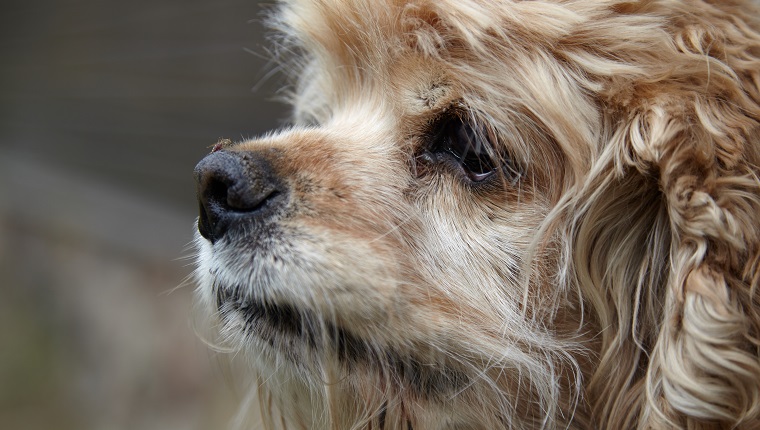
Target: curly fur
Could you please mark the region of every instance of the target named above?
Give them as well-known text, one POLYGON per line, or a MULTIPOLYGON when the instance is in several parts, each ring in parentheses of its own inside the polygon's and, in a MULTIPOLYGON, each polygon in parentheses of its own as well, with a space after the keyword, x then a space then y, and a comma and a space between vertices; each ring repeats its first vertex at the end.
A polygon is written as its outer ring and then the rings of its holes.
POLYGON ((261 380, 255 384, 268 428, 391 429, 678 428, 691 429, 760 429, 760 14, 755 3, 735 0, 580 0, 576 1, 410 0, 286 0, 273 16, 283 67, 294 78, 289 99, 294 109, 294 126, 263 138, 234 144, 233 151, 277 150, 276 169, 294 189, 289 215, 278 222, 277 233, 252 245, 243 237, 212 244, 198 238, 200 293, 209 308, 216 308, 223 340, 252 358, 261 380), (458 109, 495 134, 521 172, 519 177, 490 187, 472 187, 415 159, 425 128, 446 109, 458 109), (279 318, 290 320, 297 335, 288 337, 251 324, 244 307, 213 302, 226 287, 238 305, 251 298, 281 305, 279 318))

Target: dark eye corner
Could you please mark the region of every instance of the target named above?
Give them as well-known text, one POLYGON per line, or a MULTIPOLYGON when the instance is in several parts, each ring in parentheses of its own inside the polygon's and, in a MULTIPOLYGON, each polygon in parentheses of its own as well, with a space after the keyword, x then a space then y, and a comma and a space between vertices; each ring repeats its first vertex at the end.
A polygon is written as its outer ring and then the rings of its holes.
MULTIPOLYGON (((423 137, 424 141, 423 149, 417 157, 418 164, 429 165, 440 164, 461 173, 470 183, 482 183, 492 178, 499 177, 513 183, 519 176, 511 160, 500 146, 498 135, 494 129, 471 113, 457 108, 449 108, 442 112, 429 123, 428 128, 423 137)), ((422 173, 428 169, 421 169, 422 173)))

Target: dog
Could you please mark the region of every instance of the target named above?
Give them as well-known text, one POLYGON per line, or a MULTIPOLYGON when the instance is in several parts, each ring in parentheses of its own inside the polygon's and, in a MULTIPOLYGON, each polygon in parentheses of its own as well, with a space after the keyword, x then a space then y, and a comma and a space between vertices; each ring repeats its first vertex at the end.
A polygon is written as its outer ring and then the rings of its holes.
POLYGON ((258 139, 219 143, 195 168, 199 199, 197 280, 200 302, 215 319, 218 342, 246 357, 258 378, 252 381, 266 428, 309 429, 759 429, 760 421, 760 16, 755 2, 734 0, 284 0, 271 15, 279 66, 292 78, 286 90, 293 112, 292 125, 258 139))

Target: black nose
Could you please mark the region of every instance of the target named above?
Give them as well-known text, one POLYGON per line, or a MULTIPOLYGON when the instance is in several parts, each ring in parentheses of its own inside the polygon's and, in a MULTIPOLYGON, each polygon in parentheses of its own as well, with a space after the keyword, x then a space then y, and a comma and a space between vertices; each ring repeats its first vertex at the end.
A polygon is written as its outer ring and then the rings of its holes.
POLYGON ((241 223, 254 224, 264 222, 283 207, 286 200, 286 189, 274 173, 269 162, 261 154, 254 152, 215 151, 199 162, 194 171, 197 183, 200 212, 198 227, 200 234, 213 243, 227 233, 231 228, 241 223))

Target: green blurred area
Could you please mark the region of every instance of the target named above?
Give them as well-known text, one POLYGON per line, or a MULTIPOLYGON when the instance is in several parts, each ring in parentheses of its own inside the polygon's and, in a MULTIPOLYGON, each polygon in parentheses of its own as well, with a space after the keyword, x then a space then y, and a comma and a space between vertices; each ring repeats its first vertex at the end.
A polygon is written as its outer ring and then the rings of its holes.
POLYGON ((191 247, 196 204, 192 168, 218 138, 243 139, 277 127, 287 115, 284 107, 273 100, 280 78, 271 78, 261 22, 263 8, 257 2, 225 0, 98 1, 94 0, 4 0, 0 8, 0 291, 0 429, 224 429, 238 402, 220 375, 218 360, 193 329, 193 284, 183 282, 192 270, 191 247))

